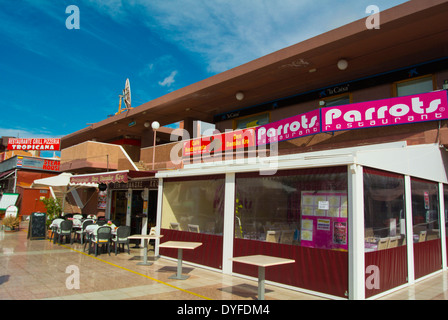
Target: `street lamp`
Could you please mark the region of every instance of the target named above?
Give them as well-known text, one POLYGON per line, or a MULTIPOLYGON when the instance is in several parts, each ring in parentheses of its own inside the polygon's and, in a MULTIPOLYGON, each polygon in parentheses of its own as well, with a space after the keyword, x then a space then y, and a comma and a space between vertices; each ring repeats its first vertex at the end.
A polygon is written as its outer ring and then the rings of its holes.
POLYGON ((153 150, 153 154, 152 169, 154 172, 155 164, 155 159, 156 141, 156 132, 159 128, 160 126, 159 122, 155 121, 153 122, 152 122, 151 126, 154 132, 153 150))

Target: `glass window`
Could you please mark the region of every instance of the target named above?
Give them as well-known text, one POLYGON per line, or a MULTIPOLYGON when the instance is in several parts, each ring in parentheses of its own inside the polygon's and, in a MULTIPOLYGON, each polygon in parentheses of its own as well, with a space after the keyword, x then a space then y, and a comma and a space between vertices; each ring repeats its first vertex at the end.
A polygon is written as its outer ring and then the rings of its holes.
POLYGON ((245 117, 235 120, 235 129, 242 129, 254 127, 264 125, 269 123, 270 121, 270 114, 268 111, 267 113, 263 113, 245 117))
POLYGON ((405 201, 404 196, 404 177, 399 175, 372 169, 364 168, 364 207, 365 229, 365 251, 367 252, 391 248, 406 244, 405 201))
POLYGON ((438 187, 438 183, 429 182, 413 178, 411 179, 412 201, 413 231, 413 236, 414 242, 421 242, 440 238, 439 221, 439 208, 438 187))
POLYGON ((211 178, 204 180, 182 181, 164 181, 163 192, 162 222, 161 227, 167 229, 174 229, 184 231, 222 235, 223 229, 224 197, 224 188, 225 182, 224 178, 211 178))
POLYGON ((336 106, 346 105, 351 103, 350 94, 343 94, 345 95, 341 95, 334 97, 332 97, 328 98, 322 100, 325 101, 325 107, 329 107, 336 106))
POLYGON ((243 174, 237 175, 236 182, 235 227, 235 237, 240 238, 294 245, 330 249, 347 249, 347 171, 345 166, 340 168, 329 168, 286 171, 280 171, 274 176, 260 176, 256 174, 243 174))
POLYGON ((430 92, 434 90, 434 88, 432 76, 428 76, 419 78, 416 79, 408 80, 396 83, 396 89, 398 97, 423 93, 430 92))

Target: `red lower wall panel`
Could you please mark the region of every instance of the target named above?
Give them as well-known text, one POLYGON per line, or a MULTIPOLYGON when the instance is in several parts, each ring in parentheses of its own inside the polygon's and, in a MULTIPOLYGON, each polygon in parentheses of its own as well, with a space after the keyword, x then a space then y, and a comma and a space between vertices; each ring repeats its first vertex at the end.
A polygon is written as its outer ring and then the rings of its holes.
POLYGON ((434 239, 436 240, 423 241, 425 242, 414 243, 414 260, 415 280, 421 277, 436 271, 442 269, 441 243, 441 239, 434 239))
POLYGON ((370 297, 404 284, 407 282, 407 246, 401 246, 399 247, 365 253, 365 268, 370 272, 366 273, 366 284, 367 282, 365 293, 366 298, 370 297), (373 267, 370 271, 368 267, 373 267))
MULTIPOLYGON (((183 260, 218 269, 222 269, 223 243, 223 238, 222 236, 188 232, 166 229, 162 229, 160 233, 164 236, 161 239, 161 243, 168 241, 180 241, 199 242, 203 243, 201 246, 193 250, 183 250, 183 260)), ((177 258, 177 249, 170 249, 160 248, 160 254, 169 257, 177 258)))
MULTIPOLYGON (((266 279, 272 281, 301 288, 345 298, 348 291, 348 252, 342 251, 308 248, 299 246, 273 243, 242 239, 234 239, 234 257, 249 255, 261 254, 294 259, 297 263, 266 268, 266 279)), ((258 268, 253 266, 239 263, 233 263, 233 272, 255 277, 258 277, 258 268)))

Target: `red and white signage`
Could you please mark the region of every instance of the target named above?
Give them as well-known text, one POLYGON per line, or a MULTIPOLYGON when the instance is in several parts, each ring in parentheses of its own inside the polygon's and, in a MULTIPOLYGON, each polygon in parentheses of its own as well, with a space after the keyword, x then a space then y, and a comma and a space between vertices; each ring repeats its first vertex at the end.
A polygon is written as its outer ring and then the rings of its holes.
POLYGON ((19 138, 9 138, 8 143, 7 150, 22 150, 53 151, 60 151, 60 145, 61 139, 57 138, 35 138, 31 139, 19 138))
POLYGON ((60 161, 58 160, 49 160, 45 159, 43 165, 42 169, 44 170, 55 171, 60 171, 60 161))
POLYGON ((236 150, 244 148, 255 147, 255 130, 251 127, 250 129, 246 129, 229 132, 212 136, 202 137, 184 142, 183 147, 183 157, 208 154, 211 152, 219 152, 231 150, 236 150))

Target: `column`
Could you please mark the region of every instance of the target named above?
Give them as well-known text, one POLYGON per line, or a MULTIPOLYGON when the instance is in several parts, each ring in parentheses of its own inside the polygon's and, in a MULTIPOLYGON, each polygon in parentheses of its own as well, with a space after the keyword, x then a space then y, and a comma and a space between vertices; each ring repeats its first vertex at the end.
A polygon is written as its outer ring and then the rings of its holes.
MULTIPOLYGON (((144 235, 145 235, 149 234, 147 229, 148 223, 148 204, 149 194, 149 190, 148 188, 144 188, 143 195, 143 210, 142 227, 141 234, 144 235)), ((141 242, 141 246, 144 246, 145 239, 144 241, 142 238, 141 242)))
POLYGON ((445 270, 447 269, 447 263, 446 244, 446 234, 445 225, 446 221, 445 216, 444 190, 444 186, 443 183, 439 183, 439 212, 440 222, 439 224, 441 241, 442 259, 442 269, 445 270))
POLYGON ((361 165, 353 164, 348 166, 348 245, 348 259, 349 257, 348 266, 349 271, 348 286, 348 298, 351 300, 361 300, 365 299, 365 272, 364 249, 364 202, 363 169, 361 165))
MULTIPOLYGON (((161 228, 161 222, 162 216, 161 218, 162 211, 163 191, 163 179, 159 177, 158 186, 157 204, 156 225, 156 234, 160 236, 161 228)), ((160 239, 156 239, 155 242, 155 257, 159 256, 159 247, 160 239)))
POLYGON ((132 200, 132 189, 128 189, 127 194, 127 202, 126 219, 126 225, 129 226, 131 225, 131 218, 132 200))
POLYGON ((413 229, 412 206, 411 181, 411 177, 405 174, 405 189, 406 223, 406 238, 407 250, 408 280, 408 284, 413 284, 415 281, 414 262, 413 229))
POLYGON ((106 193, 107 192, 106 202, 106 206, 105 215, 108 220, 112 219, 111 215, 112 201, 112 192, 113 192, 109 185, 108 186, 106 193))
POLYGON ((233 264, 230 260, 233 256, 234 227, 235 193, 235 173, 227 173, 225 180, 225 199, 224 214, 223 237, 223 253, 222 270, 224 274, 231 274, 233 270, 232 269, 233 264))

